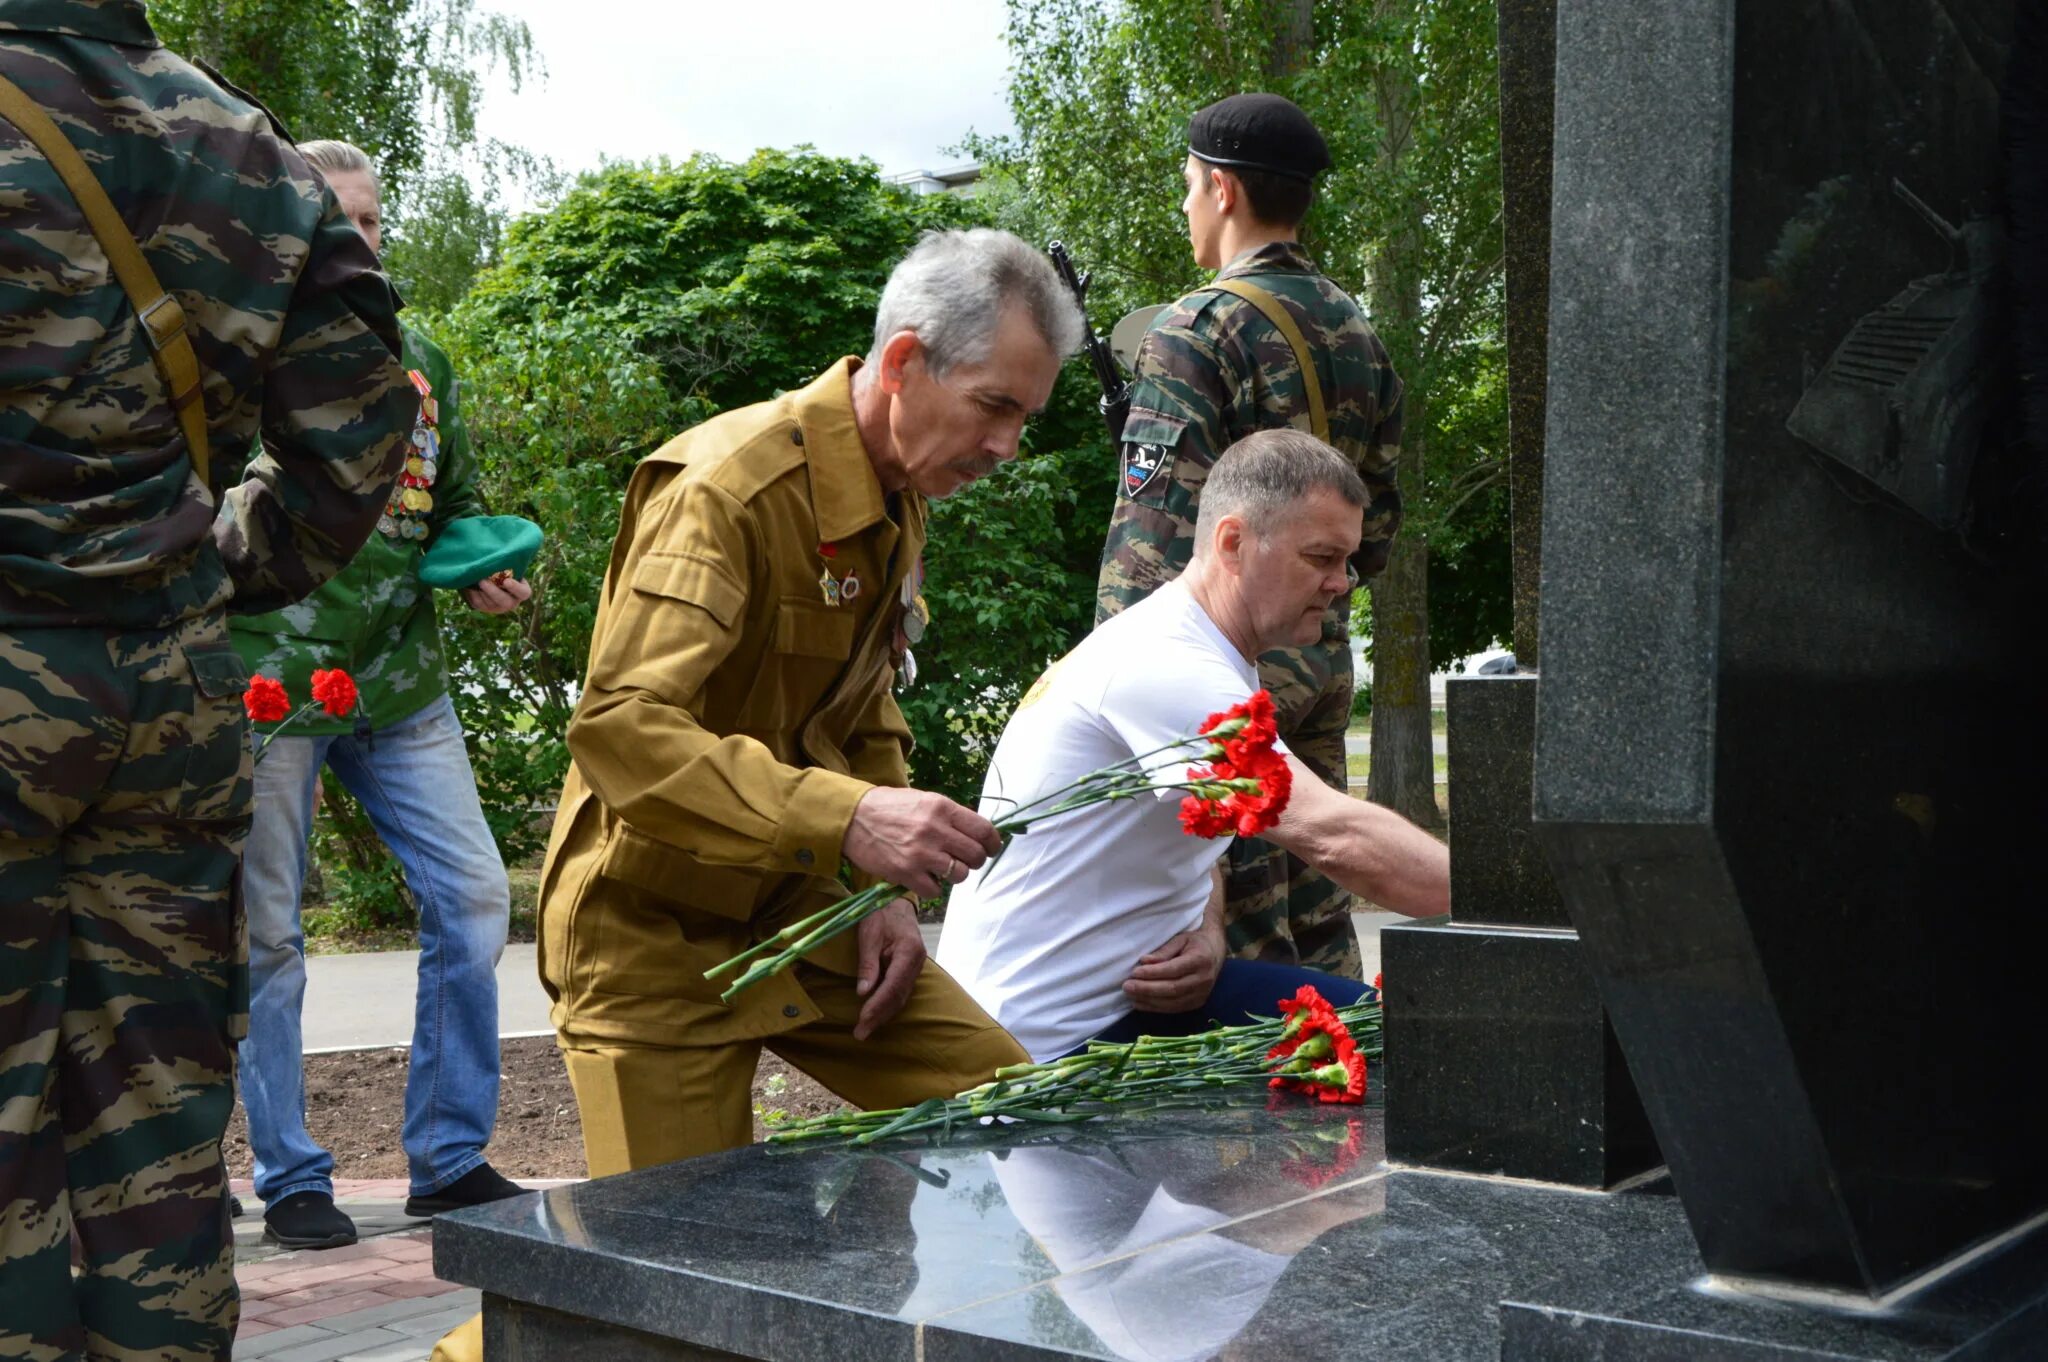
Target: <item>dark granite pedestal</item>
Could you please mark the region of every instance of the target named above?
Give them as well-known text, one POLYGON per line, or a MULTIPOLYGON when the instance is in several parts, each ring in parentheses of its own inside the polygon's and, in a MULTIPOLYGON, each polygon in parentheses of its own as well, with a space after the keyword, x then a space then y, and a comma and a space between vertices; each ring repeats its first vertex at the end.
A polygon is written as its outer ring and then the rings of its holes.
POLYGON ((1939 205, 1978 238, 1994 234, 2003 174, 1999 94, 2016 10, 2009 1, 1559 0, 1539 694, 1533 795, 1536 825, 1705 1259, 1720 1274, 1882 1296, 2048 1210, 2048 1031, 2037 976, 2048 946, 2036 851, 2048 816, 2039 593, 1984 561, 1966 506, 1996 499, 1997 483, 1969 477, 1996 372, 1972 311, 1990 284, 1959 270, 1964 230, 1938 231, 1911 203, 1939 205), (1933 339, 1881 339, 1922 325, 1906 305, 1934 285, 1949 289, 1933 339), (1832 415, 1851 393, 1869 399, 1855 422, 1832 415))
POLYGON ((1450 680, 1447 694, 1452 831, 1451 917, 1383 928, 1380 941, 1387 992, 1387 1045, 1407 1078, 1389 1097, 1389 1156, 1398 1164, 1607 1188, 1656 1168, 1662 1159, 1552 874, 1532 834, 1530 797, 1538 676, 1527 674, 1450 680))
POLYGON ((1192 1362, 1210 1358, 1331 1362, 1557 1362, 1570 1358, 1989 1362, 2042 1356, 2048 1329, 2048 1237, 2023 1241, 1911 1300, 1864 1314, 1714 1293, 1681 1212, 1662 1179, 1625 1193, 1586 1193, 1485 1179, 1390 1170, 1381 1159, 1381 1111, 1310 1104, 1292 1097, 1138 1114, 1071 1128, 1018 1127, 888 1152, 745 1150, 529 1196, 441 1218, 435 1238, 437 1274, 483 1289, 491 1362, 555 1359, 998 1362, 1192 1362))

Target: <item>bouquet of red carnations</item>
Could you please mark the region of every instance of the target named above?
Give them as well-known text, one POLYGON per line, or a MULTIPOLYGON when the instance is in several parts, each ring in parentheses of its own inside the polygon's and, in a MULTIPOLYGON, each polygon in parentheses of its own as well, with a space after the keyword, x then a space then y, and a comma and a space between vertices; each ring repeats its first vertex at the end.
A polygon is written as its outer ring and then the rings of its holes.
MULTIPOLYGON (((1277 733, 1271 696, 1262 688, 1241 704, 1209 717, 1197 734, 1089 774, 1056 791, 1010 811, 993 825, 1006 836, 1020 833, 1036 823, 1110 801, 1130 799, 1161 790, 1184 790, 1179 821, 1190 835, 1209 838, 1230 834, 1249 838, 1277 824, 1291 791, 1291 773, 1284 756, 1275 749, 1277 733)), ((779 972, 802 955, 857 925, 861 920, 908 893, 901 885, 882 883, 850 895, 831 906, 798 921, 704 973, 714 980, 746 965, 746 971, 720 995, 727 1002, 750 985, 779 972)))
POLYGON ((264 735, 253 756, 259 760, 267 747, 293 723, 318 707, 334 718, 346 717, 358 704, 357 688, 352 678, 342 669, 321 669, 311 672, 310 683, 312 698, 294 711, 286 689, 281 681, 259 674, 252 676, 243 696, 245 711, 253 723, 277 723, 279 727, 264 735))
POLYGON ((1194 1036, 1146 1037, 1127 1043, 1092 1042, 1084 1049, 1048 1063, 1006 1066, 989 1082, 949 1099, 933 1099, 909 1108, 831 1114, 783 1125, 768 1134, 772 1143, 839 1141, 864 1145, 883 1139, 971 1128, 992 1118, 1059 1123, 1084 1121, 1127 1104, 1193 1096, 1223 1088, 1260 1085, 1296 1091, 1330 1103, 1362 1103, 1367 1089, 1368 1061, 1382 1053, 1382 1008, 1377 993, 1347 1008, 1334 1008, 1312 985, 1304 985, 1292 999, 1279 1001, 1280 1017, 1235 1027, 1220 1027, 1194 1036))

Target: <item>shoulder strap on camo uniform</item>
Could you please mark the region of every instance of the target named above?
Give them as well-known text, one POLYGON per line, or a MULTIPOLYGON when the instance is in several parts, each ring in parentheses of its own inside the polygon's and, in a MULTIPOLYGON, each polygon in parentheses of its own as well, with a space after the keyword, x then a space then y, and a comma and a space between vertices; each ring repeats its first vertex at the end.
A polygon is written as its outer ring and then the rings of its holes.
POLYGON ((1316 438, 1328 442, 1329 432, 1325 404, 1316 367, 1304 334, 1283 304, 1269 291, 1242 278, 1214 281, 1209 287, 1241 298, 1256 308, 1278 329, 1291 348, 1302 374, 1312 431, 1316 438))
POLYGON ((45 112, 15 84, 0 75, 0 116, 15 124, 41 151, 75 197, 128 299, 138 313, 201 484, 211 493, 210 460, 200 367, 186 330, 186 319, 180 304, 162 288, 134 237, 74 146, 45 112))

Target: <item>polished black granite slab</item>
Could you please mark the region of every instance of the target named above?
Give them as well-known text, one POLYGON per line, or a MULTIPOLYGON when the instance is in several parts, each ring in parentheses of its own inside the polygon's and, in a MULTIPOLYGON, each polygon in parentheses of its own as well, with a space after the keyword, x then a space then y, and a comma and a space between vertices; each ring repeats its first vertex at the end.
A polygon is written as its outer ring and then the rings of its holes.
POLYGON ((1538 597, 1548 318, 1555 71, 1556 0, 1498 0, 1498 78, 1500 93, 1500 166, 1503 206, 1504 337, 1507 349, 1508 456, 1513 604, 1512 652, 1525 669, 1540 666, 1538 597))
POLYGON ((1875 1316, 1713 1295, 1668 1181, 1613 1195, 1389 1169, 1380 1161, 1380 1110, 1312 1104, 1290 1097, 1202 1109, 1133 1113, 1080 1128, 1013 1128, 890 1153, 750 1149, 546 1192, 440 1218, 435 1237, 437 1274, 484 1289, 488 1337, 510 1341, 499 1362, 582 1356, 658 1361, 923 1359, 927 1362, 1192 1362, 1215 1357, 1255 1362, 1481 1362, 1575 1358, 1886 1359, 1890 1362, 1993 1362, 2038 1355, 2026 1326, 2048 1308, 2048 1242, 2030 1241, 1915 1301, 1875 1316), (1631 1351, 1634 1332, 1658 1346, 1689 1336, 1683 1351, 1631 1351))
POLYGON ((1531 798, 1538 676, 1531 672, 1510 675, 1450 678, 1446 686, 1448 782, 1452 836, 1451 891, 1453 918, 1462 923, 1484 923, 1569 929, 1572 924, 1548 861, 1532 834, 1531 798))
POLYGON ((1492 922, 1527 928, 1571 928, 1571 919, 1544 854, 1530 831, 1530 791, 1536 768, 1536 675, 1532 671, 1507 676, 1453 676, 1443 689, 1452 840, 1450 856, 1450 916, 1461 922, 1492 922))
POLYGON ((789 1362, 911 1358, 918 1326, 938 1316, 1370 1178, 1384 1158, 1378 1109, 1315 1104, 1289 1095, 1256 1094, 1237 1104, 1071 1127, 1018 1127, 914 1152, 793 1151, 761 1146, 555 1190, 439 1219, 435 1239, 436 1273, 501 1296, 703 1347, 789 1362))
POLYGON ((1585 965, 1577 935, 1569 931, 1489 926, 1440 919, 1383 927, 1380 944, 1386 983, 1386 1047, 1399 1060, 1401 1079, 1387 1097, 1388 1155, 1395 1163, 1594 1187, 1607 1188, 1658 1166, 1663 1161, 1585 965))
POLYGON ((1546 859, 1531 835, 1530 787, 1538 676, 1524 674, 1452 679, 1448 687, 1452 908, 1449 920, 1391 925, 1382 931, 1382 958, 1389 997, 1387 1046, 1409 1080, 1389 1097, 1388 1144, 1394 1162, 1605 1188, 1662 1162, 1546 859))
POLYGON ((2007 0, 1560 0, 1535 815, 1594 977, 1707 1261, 1719 1272, 1879 1294, 2048 1207, 2048 1026, 2035 976, 2048 948, 2036 848, 2048 817, 2039 604, 1974 556, 1971 541, 1930 501, 1900 494, 1950 469, 1944 497, 1961 493, 1988 369, 1972 362, 1970 244, 1993 232, 2000 173, 1998 94, 2014 8, 2007 0), (1900 187, 1960 228, 1953 241, 1910 204, 1900 187), (1867 363, 1836 363, 1851 338, 1867 363))

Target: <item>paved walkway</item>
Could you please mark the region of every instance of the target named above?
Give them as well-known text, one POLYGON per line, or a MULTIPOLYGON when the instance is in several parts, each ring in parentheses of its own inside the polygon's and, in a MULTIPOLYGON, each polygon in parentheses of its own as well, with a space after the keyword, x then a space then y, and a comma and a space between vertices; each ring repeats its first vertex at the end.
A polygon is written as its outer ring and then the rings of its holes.
MULTIPOLYGON (((303 1045, 307 1052, 409 1045, 411 1037, 418 964, 417 951, 316 955, 307 958, 307 990, 303 1016, 303 1045)), ((508 944, 497 968, 501 1035, 553 1034, 548 1019, 548 1000, 538 981, 535 943, 508 944)))
POLYGON ((361 1238, 356 1245, 332 1250, 285 1252, 263 1242, 260 1207, 246 1179, 232 1184, 248 1212, 236 1222, 237 1279, 241 1289, 241 1322, 232 1357, 280 1362, 425 1362, 436 1339, 478 1309, 478 1292, 433 1277, 430 1224, 402 1215, 405 1182, 337 1181, 336 1198, 357 1222, 361 1238))

